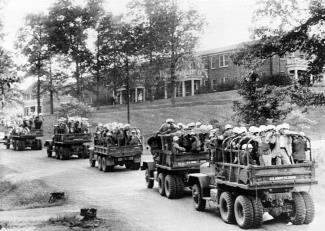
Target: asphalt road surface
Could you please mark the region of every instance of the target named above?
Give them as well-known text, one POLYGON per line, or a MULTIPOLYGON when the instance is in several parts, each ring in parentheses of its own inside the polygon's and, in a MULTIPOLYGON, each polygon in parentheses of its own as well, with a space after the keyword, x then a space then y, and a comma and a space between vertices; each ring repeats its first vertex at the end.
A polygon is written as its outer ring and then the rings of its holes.
MULTIPOLYGON (((118 211, 132 223, 142 227, 145 230, 168 231, 202 231, 219 230, 226 231, 241 230, 238 226, 226 224, 222 221, 216 209, 209 207, 206 212, 198 212, 193 208, 191 196, 189 192, 182 199, 170 200, 159 195, 156 186, 156 181, 154 189, 146 189, 144 181, 144 171, 129 171, 123 167, 119 167, 113 172, 102 173, 96 168, 91 168, 87 159, 77 159, 62 161, 46 157, 46 150, 38 151, 26 151, 20 152, 6 149, 0 144, 0 177, 6 174, 6 177, 12 180, 19 180, 40 179, 69 193, 71 198, 80 201, 106 209, 109 208, 118 211), (4 167, 11 169, 7 174, 3 171, 4 167)), ((265 221, 259 230, 279 230, 283 231, 292 230, 325 230, 322 228, 325 212, 324 201, 316 201, 316 216, 314 221, 311 225, 295 226, 282 221, 265 221)), ((317 195, 324 193, 324 188, 318 186, 312 189, 311 194, 317 198, 317 195)), ((145 155, 142 159, 150 159, 150 155, 145 155)))

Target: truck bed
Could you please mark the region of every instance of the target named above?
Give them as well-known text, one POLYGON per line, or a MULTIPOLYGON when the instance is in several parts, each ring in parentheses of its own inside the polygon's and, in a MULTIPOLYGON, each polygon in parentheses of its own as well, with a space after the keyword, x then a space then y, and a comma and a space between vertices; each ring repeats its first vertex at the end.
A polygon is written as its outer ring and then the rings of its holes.
POLYGON ((157 153, 159 157, 156 166, 170 170, 179 170, 193 168, 199 168, 201 164, 205 163, 206 162, 210 159, 210 155, 209 152, 201 152, 197 153, 187 152, 183 152, 176 154, 174 154, 170 151, 162 151, 158 153, 157 153))
POLYGON ((91 139, 91 134, 89 133, 75 133, 71 134, 55 134, 54 138, 54 142, 58 144, 80 144, 93 141, 91 139))
POLYGON ((117 157, 132 156, 137 155, 141 155, 143 150, 143 146, 141 145, 133 145, 123 146, 117 147, 119 146, 113 146, 107 147, 99 145, 95 145, 94 148, 94 154, 106 155, 109 156, 119 158, 117 157))
POLYGON ((287 165, 258 166, 246 166, 234 164, 226 163, 220 163, 219 168, 223 165, 223 170, 222 174, 218 175, 216 179, 216 183, 248 189, 254 190, 259 189, 282 188, 288 188, 296 186, 306 186, 318 183, 315 179, 315 168, 314 163, 310 162, 311 163, 306 163, 287 165))

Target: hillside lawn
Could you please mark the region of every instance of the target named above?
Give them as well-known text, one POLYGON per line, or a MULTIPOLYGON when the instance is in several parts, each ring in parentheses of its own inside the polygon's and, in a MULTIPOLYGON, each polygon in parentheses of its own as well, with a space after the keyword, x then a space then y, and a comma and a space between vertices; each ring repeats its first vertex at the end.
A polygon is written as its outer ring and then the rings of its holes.
MULTIPOLYGON (((177 122, 188 123, 194 121, 201 121, 208 124, 211 120, 218 120, 221 124, 229 123, 233 124, 232 120, 233 110, 232 108, 234 100, 239 100, 241 99, 237 92, 238 91, 227 91, 225 92, 221 92, 191 96, 183 98, 176 98, 176 102, 175 106, 171 106, 170 99, 158 100, 151 102, 138 103, 130 105, 130 111, 131 125, 140 128, 145 136, 147 137, 156 132, 164 121, 168 118, 172 118, 177 122)), ((127 116, 126 105, 104 106, 98 111, 94 111, 89 119, 90 119, 93 130, 98 123, 106 123, 115 121, 123 123, 127 123, 127 116)), ((308 113, 307 117, 312 120, 318 123, 314 125, 309 129, 305 130, 305 133, 313 139, 325 139, 325 126, 324 122, 325 116, 325 107, 321 107, 319 108, 311 108, 308 113)))

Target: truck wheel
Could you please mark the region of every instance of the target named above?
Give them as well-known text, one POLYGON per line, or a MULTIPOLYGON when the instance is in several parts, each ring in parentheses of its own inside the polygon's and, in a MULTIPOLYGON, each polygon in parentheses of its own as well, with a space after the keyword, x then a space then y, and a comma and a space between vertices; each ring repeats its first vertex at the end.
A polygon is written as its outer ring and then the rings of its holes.
POLYGON ((165 184, 164 186, 165 178, 165 174, 163 173, 159 173, 158 177, 157 181, 158 179, 158 189, 159 193, 161 196, 165 196, 166 195, 165 192, 165 184))
POLYGON ((10 141, 7 141, 6 145, 6 149, 10 149, 10 141))
POLYGON ((184 190, 184 184, 183 180, 181 176, 175 176, 176 183, 177 193, 176 197, 179 198, 183 196, 184 190))
POLYGON ((42 150, 42 140, 37 140, 37 150, 42 150))
POLYGON ((233 223, 234 221, 234 198, 232 194, 230 192, 226 191, 220 194, 219 209, 222 220, 227 223, 233 223))
POLYGON ((306 209, 305 202, 303 197, 300 193, 296 192, 294 192, 292 193, 293 201, 293 210, 289 215, 291 222, 296 225, 300 225, 304 223, 306 216, 306 209))
POLYGON ((165 193, 167 198, 172 199, 176 198, 177 194, 177 192, 176 181, 175 176, 171 175, 168 174, 165 178, 165 182, 164 187, 165 185, 165 193))
POLYGON ((102 171, 107 172, 112 171, 112 166, 107 166, 105 157, 102 157, 101 160, 102 168, 101 166, 102 171))
POLYGON ((95 167, 96 163, 96 160, 92 159, 89 159, 90 167, 95 167))
POLYGON ((48 157, 52 157, 52 152, 50 148, 48 148, 47 151, 47 155, 48 157))
POLYGON ((252 203, 254 212, 254 215, 253 228, 258 228, 262 225, 263 219, 263 213, 264 211, 263 206, 261 202, 260 198, 252 196, 251 195, 250 199, 252 203))
POLYGON ((145 175, 146 187, 151 189, 152 187, 153 189, 154 184, 154 180, 149 178, 153 178, 153 171, 151 171, 147 168, 145 172, 145 175))
POLYGON ((23 141, 18 141, 18 151, 23 151, 25 148, 25 142, 23 141))
POLYGON ((204 211, 206 206, 206 201, 202 198, 201 187, 200 188, 199 184, 195 184, 192 188, 192 196, 195 208, 198 211, 204 211))
POLYGON ((97 166, 100 172, 101 170, 102 172, 102 157, 98 157, 98 166, 97 166))
POLYGON ((300 192, 300 193, 304 200, 306 209, 306 214, 304 222, 304 224, 308 224, 312 222, 314 218, 315 212, 315 210, 313 200, 309 193, 305 192, 300 192))
POLYGON ((131 170, 139 170, 140 168, 140 163, 132 163, 131 166, 131 170))
POLYGON ((236 199, 234 205, 234 212, 236 221, 239 227, 244 228, 242 229, 247 229, 251 227, 252 227, 254 218, 254 213, 252 204, 250 199, 247 197, 243 195, 239 195, 236 199))
POLYGON ((126 169, 130 169, 131 167, 131 165, 130 161, 125 161, 125 164, 124 164, 126 168, 126 169))
POLYGON ((13 146, 13 150, 16 150, 17 149, 17 145, 15 140, 13 140, 12 143, 13 146))

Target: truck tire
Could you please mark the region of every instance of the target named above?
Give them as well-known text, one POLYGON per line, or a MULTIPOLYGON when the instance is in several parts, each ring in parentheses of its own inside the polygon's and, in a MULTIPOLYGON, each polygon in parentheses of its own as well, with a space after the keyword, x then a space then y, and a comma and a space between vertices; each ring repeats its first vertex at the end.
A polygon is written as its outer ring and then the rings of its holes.
POLYGON ((126 162, 125 160, 125 164, 124 164, 126 169, 131 169, 131 162, 127 160, 126 162))
POLYGON ((100 172, 101 170, 102 172, 102 157, 98 157, 98 166, 97 166, 100 172))
POLYGON ((183 196, 184 192, 184 184, 183 180, 181 176, 177 176, 177 175, 175 176, 176 182, 177 193, 176 197, 179 198, 183 196))
POLYGON ((306 216, 306 209, 305 202, 303 197, 300 193, 296 192, 294 192, 292 193, 293 203, 293 211, 289 214, 290 220, 294 225, 301 225, 304 223, 306 216))
POLYGON ((149 178, 153 178, 154 177, 153 175, 153 171, 151 171, 147 168, 145 172, 145 175, 146 187, 150 189, 153 188, 154 184, 154 180, 149 178))
POLYGON ((42 140, 37 140, 37 150, 42 150, 42 140))
POLYGON ((13 150, 17 150, 17 144, 15 140, 12 141, 13 150))
POLYGON ((165 174, 163 173, 159 173, 158 176, 158 180, 157 178, 158 184, 158 191, 161 196, 165 196, 166 195, 165 192, 165 184, 164 186, 165 178, 165 174))
POLYGON ((168 174, 165 178, 165 185, 164 183, 165 189, 165 193, 167 198, 171 199, 175 199, 177 195, 177 189, 175 176, 171 175, 168 174))
POLYGON ((96 163, 96 160, 90 159, 89 158, 90 167, 95 167, 96 163))
POLYGON ((47 149, 47 155, 48 157, 52 157, 52 151, 49 146, 47 149))
POLYGON ((230 192, 226 191, 221 193, 219 203, 219 209, 222 220, 227 223, 233 223, 234 221, 234 198, 232 194, 230 192))
POLYGON ((101 160, 102 168, 101 166, 102 170, 102 171, 106 172, 110 172, 113 171, 114 166, 107 166, 105 157, 102 157, 101 160))
POLYGON ((18 147, 18 151, 23 151, 25 148, 25 142, 21 140, 18 141, 17 149, 18 147))
POLYGON ((204 211, 206 207, 206 199, 205 201, 202 197, 201 188, 199 184, 194 184, 192 188, 192 195, 194 206, 197 211, 204 211))
POLYGON ((308 224, 312 222, 314 218, 315 213, 315 209, 314 205, 313 200, 309 193, 302 191, 304 192, 300 192, 300 193, 304 200, 306 209, 306 214, 304 222, 304 224, 308 224))
POLYGON ((262 225, 263 219, 263 215, 264 209, 260 198, 252 196, 251 195, 250 199, 252 203, 254 212, 254 215, 253 228, 258 228, 262 225))
POLYGON ((10 141, 7 140, 6 147, 6 149, 10 149, 10 141))
POLYGON ((239 227, 246 229, 251 228, 253 224, 254 216, 253 206, 250 199, 246 196, 242 195, 240 195, 235 199, 234 208, 234 212, 236 221, 239 227))
POLYGON ((140 168, 140 163, 134 162, 131 164, 131 170, 139 170, 140 168))

